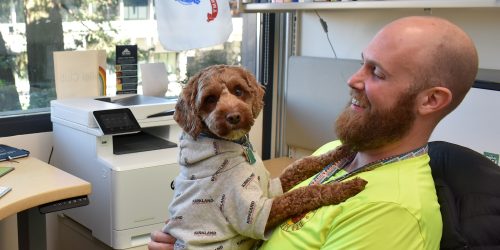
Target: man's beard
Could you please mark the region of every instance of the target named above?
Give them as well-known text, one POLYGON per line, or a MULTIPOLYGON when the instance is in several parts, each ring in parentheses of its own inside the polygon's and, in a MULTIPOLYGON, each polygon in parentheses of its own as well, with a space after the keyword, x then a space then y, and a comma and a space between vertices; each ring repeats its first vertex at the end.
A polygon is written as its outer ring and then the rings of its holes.
POLYGON ((398 140, 407 134, 414 122, 416 117, 414 109, 415 98, 418 93, 417 91, 410 91, 401 94, 395 105, 387 110, 374 110, 366 107, 368 104, 366 97, 359 95, 356 98, 366 109, 360 112, 353 110, 349 104, 336 121, 335 126, 335 130, 338 137, 344 145, 351 147, 354 151, 364 151, 379 148, 394 142, 398 140))

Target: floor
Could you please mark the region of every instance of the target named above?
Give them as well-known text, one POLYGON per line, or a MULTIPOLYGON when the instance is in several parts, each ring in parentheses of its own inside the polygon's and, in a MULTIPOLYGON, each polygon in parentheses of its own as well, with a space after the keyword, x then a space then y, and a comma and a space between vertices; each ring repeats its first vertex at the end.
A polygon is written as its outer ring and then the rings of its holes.
MULTIPOLYGON (((70 218, 61 213, 54 213, 50 214, 47 214, 46 218, 47 228, 47 250, 111 250, 113 249, 92 236, 90 230, 84 227, 70 218)), ((128 250, 147 250, 147 246, 143 245, 127 249, 128 250)))

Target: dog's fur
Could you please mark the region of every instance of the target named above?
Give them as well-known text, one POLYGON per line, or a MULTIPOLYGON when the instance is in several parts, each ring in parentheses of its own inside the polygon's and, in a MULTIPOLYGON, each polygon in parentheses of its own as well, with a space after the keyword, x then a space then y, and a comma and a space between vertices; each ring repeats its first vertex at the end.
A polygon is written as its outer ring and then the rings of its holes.
MULTIPOLYGON (((174 118, 184 131, 195 139, 203 132, 227 140, 236 140, 246 135, 250 130, 263 107, 264 90, 251 73, 244 69, 236 66, 216 65, 204 69, 191 78, 183 90, 176 106, 174 118)), ((306 157, 295 162, 285 169, 280 178, 284 194, 273 198, 270 215, 266 225, 266 229, 273 228, 288 218, 313 210, 325 205, 337 204, 358 193, 364 189, 367 182, 359 178, 344 182, 321 185, 312 185, 289 191, 293 186, 318 172, 333 160, 351 153, 341 149, 323 155, 306 157)))

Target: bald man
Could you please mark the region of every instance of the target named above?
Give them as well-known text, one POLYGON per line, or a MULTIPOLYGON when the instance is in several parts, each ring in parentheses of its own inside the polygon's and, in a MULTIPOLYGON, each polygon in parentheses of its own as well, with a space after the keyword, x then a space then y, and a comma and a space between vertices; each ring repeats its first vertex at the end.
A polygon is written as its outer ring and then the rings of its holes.
MULTIPOLYGON (((296 187, 347 180, 357 176, 369 181, 364 191, 340 204, 324 207, 289 219, 274 230, 269 239, 259 249, 439 249, 442 230, 441 216, 430 168, 427 143, 432 132, 438 122, 458 106, 473 84, 478 69, 478 56, 473 42, 463 30, 446 20, 434 17, 406 17, 394 21, 382 28, 362 52, 363 65, 348 81, 352 98, 344 111, 336 120, 335 130, 340 141, 331 142, 317 150, 314 154, 333 153, 340 147, 351 152, 347 157, 343 156, 318 174, 301 183, 296 187)), ((172 249, 174 239, 159 232, 153 232, 149 250, 172 249)))

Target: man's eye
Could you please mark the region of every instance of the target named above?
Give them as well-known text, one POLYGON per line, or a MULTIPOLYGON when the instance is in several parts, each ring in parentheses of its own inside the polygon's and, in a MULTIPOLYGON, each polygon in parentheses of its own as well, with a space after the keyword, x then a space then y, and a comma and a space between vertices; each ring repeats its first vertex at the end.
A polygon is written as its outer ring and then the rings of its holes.
POLYGON ((375 77, 376 77, 380 79, 385 79, 385 76, 382 74, 376 71, 373 72, 373 73, 375 77))
POLYGON ((385 75, 379 71, 377 67, 373 67, 372 69, 373 75, 377 78, 381 79, 385 79, 385 75))

